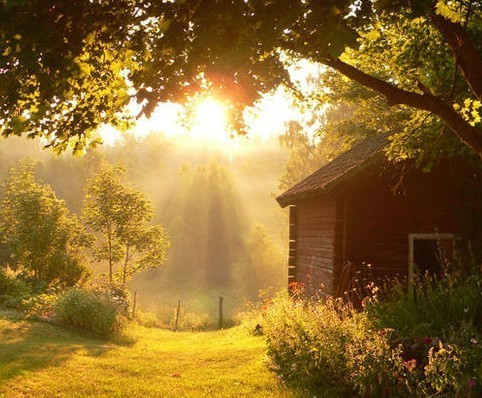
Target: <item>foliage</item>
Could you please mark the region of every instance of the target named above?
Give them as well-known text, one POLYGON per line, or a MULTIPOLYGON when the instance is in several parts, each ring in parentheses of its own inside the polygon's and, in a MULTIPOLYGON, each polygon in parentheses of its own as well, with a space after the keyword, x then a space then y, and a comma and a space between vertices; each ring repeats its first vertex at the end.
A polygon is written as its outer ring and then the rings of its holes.
POLYGON ((366 302, 363 310, 357 312, 342 302, 331 299, 307 299, 301 286, 296 286, 291 297, 282 296, 277 298, 266 307, 264 314, 264 330, 267 336, 268 350, 272 369, 289 384, 313 393, 328 391, 336 396, 388 397, 409 396, 417 397, 438 396, 444 397, 463 396, 478 396, 482 392, 481 377, 482 347, 480 343, 482 335, 480 311, 480 280, 474 277, 456 284, 450 276, 447 280, 436 281, 427 279, 419 281, 412 294, 398 287, 392 295, 380 300, 373 297, 366 302))
MULTIPOLYGON (((331 99, 332 107, 326 110, 326 119, 316 135, 312 137, 307 136, 302 126, 296 123, 290 123, 286 133, 280 137, 280 143, 289 149, 289 156, 285 171, 279 179, 278 187, 281 191, 285 191, 330 161, 338 155, 349 149, 352 144, 366 136, 366 132, 360 127, 360 120, 354 115, 352 111, 347 111, 345 106, 336 102, 336 99, 331 99), (340 127, 342 120, 344 124, 340 127), (349 119, 349 123, 345 122, 349 119)), ((341 91, 338 86, 336 92, 341 91)))
POLYGON ((223 165, 213 160, 208 163, 195 166, 184 164, 180 170, 176 188, 173 192, 166 210, 168 216, 167 225, 173 236, 173 250, 167 271, 170 282, 178 283, 180 288, 188 283, 194 283, 199 287, 210 289, 217 289, 226 287, 233 283, 240 251, 242 251, 242 241, 241 237, 244 232, 244 216, 231 172, 223 165))
POLYGON ((326 392, 328 396, 353 396, 358 393, 362 396, 384 396, 387 389, 397 386, 401 393, 408 393, 406 385, 397 385, 397 379, 402 369, 402 360, 396 350, 392 352, 388 343, 388 335, 372 329, 364 313, 357 314, 340 302, 332 300, 308 300, 298 295, 294 298, 283 296, 277 298, 270 304, 265 313, 264 331, 267 337, 267 352, 271 362, 271 368, 287 383, 301 389, 305 389, 311 393, 326 392))
POLYGON ((245 258, 243 261, 242 275, 237 278, 242 281, 244 293, 249 300, 256 300, 260 291, 270 288, 275 289, 276 292, 286 286, 285 263, 285 255, 282 249, 276 244, 265 226, 258 223, 254 223, 249 230, 245 244, 245 258))
POLYGON ((22 300, 20 304, 19 308, 25 315, 32 316, 53 316, 58 297, 58 294, 50 292, 46 292, 48 293, 43 293, 30 295, 22 300))
POLYGON ((441 333, 450 333, 450 327, 459 328, 465 325, 471 325, 482 330, 482 304, 480 300, 482 289, 480 277, 473 276, 459 282, 451 275, 439 280, 434 280, 431 276, 426 276, 415 279, 409 292, 404 284, 397 284, 382 296, 382 300, 372 298, 365 301, 365 310, 370 316, 379 328, 393 328, 395 336, 400 337, 432 336, 447 337, 441 333))
POLYGON ((383 106, 395 106, 395 113, 403 113, 407 106, 416 109, 417 118, 437 119, 455 133, 456 139, 480 155, 482 151, 482 136, 478 114, 466 120, 465 115, 475 109, 465 107, 465 100, 480 101, 482 93, 480 42, 482 8, 480 2, 426 0, 372 1, 300 1, 287 3, 283 0, 268 1, 162 2, 131 0, 100 2, 78 1, 74 5, 55 0, 44 2, 3 2, 0 9, 2 46, 0 62, 3 134, 50 135, 51 143, 59 149, 65 148, 71 136, 80 144, 75 149, 79 150, 91 140, 90 133, 99 123, 116 121, 131 92, 143 106, 143 112, 149 116, 159 101, 181 101, 204 90, 229 99, 234 109, 239 109, 282 84, 293 87, 283 59, 308 59, 325 65, 358 83, 359 91, 372 90, 385 98, 383 106), (467 109, 461 112, 453 107, 454 102, 467 109))
POLYGON ((107 291, 95 291, 76 288, 72 288, 59 297, 56 306, 56 315, 62 323, 107 337, 120 332, 125 323, 124 318, 124 309, 112 295, 107 291))
POLYGON ((479 275, 473 275, 465 279, 449 274, 441 279, 434 279, 427 276, 414 281, 412 290, 408 291, 404 285, 397 285, 384 295, 382 300, 371 298, 365 302, 365 311, 376 328, 389 328, 393 331, 392 338, 395 343, 402 343, 405 358, 414 361, 414 372, 420 396, 478 396, 481 392, 480 379, 482 375, 480 365, 482 358, 482 349, 479 343, 482 333, 482 307, 480 301, 482 289, 479 275))
POLYGON ((58 152, 70 147, 75 152, 81 152, 87 144, 93 146, 99 142, 92 134, 92 130, 101 123, 113 123, 121 126, 119 111, 129 102, 128 85, 122 74, 124 68, 135 67, 130 61, 131 55, 123 51, 122 38, 125 34, 123 18, 134 12, 132 1, 99 2, 93 3, 87 0, 70 3, 49 0, 29 2, 8 1, 0 3, 0 68, 1 72, 0 99, 0 132, 3 136, 26 133, 30 137, 41 135, 50 147, 58 152))
POLYGON ((8 267, 4 268, 0 268, 0 304, 6 308, 16 309, 20 307, 22 300, 28 297, 32 292, 32 287, 28 284, 13 271, 8 267))
POLYGON ((33 283, 20 272, 16 272, 9 267, 0 268, 0 306, 9 309, 15 310, 24 315, 48 315, 52 314, 53 308, 57 298, 57 293, 46 291, 44 286, 33 283))
POLYGON ((33 164, 29 162, 24 162, 11 169, 3 185, 3 195, 0 207, 0 227, 4 242, 10 250, 10 255, 12 263, 15 267, 30 273, 38 280, 51 284, 70 286, 85 278, 88 274, 82 253, 82 249, 90 244, 90 236, 86 233, 76 217, 70 214, 64 202, 58 199, 50 186, 39 183, 33 173, 33 164))
POLYGON ((125 286, 127 281, 136 273, 149 267, 159 267, 164 263, 166 252, 170 245, 169 239, 165 230, 159 226, 150 226, 146 224, 152 219, 153 213, 152 205, 143 193, 128 185, 126 181, 126 170, 120 166, 109 166, 105 163, 99 173, 95 175, 87 182, 86 193, 83 210, 83 219, 94 231, 101 232, 103 240, 96 248, 97 258, 109 260, 109 279, 112 283, 115 277, 125 286), (114 266, 122 261, 121 265, 117 272, 114 271, 114 266))

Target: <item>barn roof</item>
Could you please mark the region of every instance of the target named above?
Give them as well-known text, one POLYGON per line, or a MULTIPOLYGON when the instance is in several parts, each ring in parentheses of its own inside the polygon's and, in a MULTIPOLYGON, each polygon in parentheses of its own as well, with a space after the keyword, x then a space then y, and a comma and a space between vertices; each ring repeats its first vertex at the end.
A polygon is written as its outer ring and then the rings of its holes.
POLYGON ((357 174, 367 164, 387 146, 389 141, 387 135, 378 135, 370 137, 325 165, 298 183, 276 198, 281 207, 285 207, 301 199, 313 196, 319 193, 326 193, 330 191, 342 181, 357 174))

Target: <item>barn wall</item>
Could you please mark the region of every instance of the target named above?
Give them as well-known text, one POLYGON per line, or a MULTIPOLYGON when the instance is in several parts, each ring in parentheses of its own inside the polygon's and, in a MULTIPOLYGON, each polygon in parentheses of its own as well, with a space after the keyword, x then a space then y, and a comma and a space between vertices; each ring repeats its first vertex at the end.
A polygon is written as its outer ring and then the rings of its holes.
POLYGON ((405 175, 402 183, 394 193, 393 189, 400 174, 395 172, 392 179, 386 174, 382 177, 378 175, 366 177, 362 183, 357 183, 349 192, 347 199, 348 218, 346 251, 344 257, 355 264, 367 263, 371 265, 375 277, 390 276, 406 276, 408 272, 408 234, 413 233, 454 233, 458 231, 457 214, 457 199, 455 177, 445 165, 436 169, 429 173, 414 171, 405 175))
POLYGON ((303 282, 307 285, 323 291, 327 293, 332 293, 333 289, 333 267, 335 251, 336 203, 335 199, 322 197, 306 200, 296 205, 296 275, 295 280, 298 282, 303 282))

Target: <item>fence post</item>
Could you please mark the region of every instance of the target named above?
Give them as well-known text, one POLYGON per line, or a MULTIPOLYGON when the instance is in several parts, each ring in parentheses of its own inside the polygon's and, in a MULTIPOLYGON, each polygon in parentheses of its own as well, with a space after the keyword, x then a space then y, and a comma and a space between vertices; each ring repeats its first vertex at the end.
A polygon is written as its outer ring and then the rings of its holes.
POLYGON ((180 306, 181 302, 182 301, 178 300, 177 308, 176 312, 175 327, 174 331, 177 331, 178 329, 179 316, 180 312, 180 306))
POLYGON ((219 329, 222 329, 223 327, 223 298, 221 295, 219 298, 219 329))

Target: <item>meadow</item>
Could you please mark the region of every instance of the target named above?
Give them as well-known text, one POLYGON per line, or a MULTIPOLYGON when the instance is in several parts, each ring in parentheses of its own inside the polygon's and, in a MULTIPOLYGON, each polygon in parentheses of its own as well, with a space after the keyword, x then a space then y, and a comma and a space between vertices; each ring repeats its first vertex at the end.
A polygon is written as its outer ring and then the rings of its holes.
POLYGON ((174 332, 161 329, 136 326, 128 327, 120 337, 104 340, 45 322, 12 319, 6 316, 0 316, 0 397, 184 397, 297 397, 296 393, 286 390, 266 367, 265 340, 264 336, 254 336, 242 326, 220 331, 196 332, 174 332))

